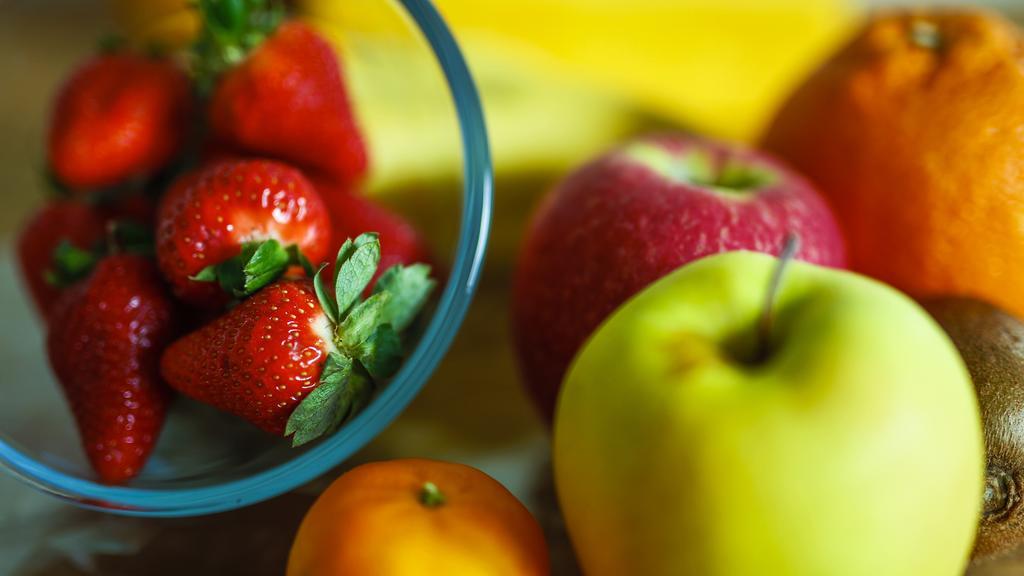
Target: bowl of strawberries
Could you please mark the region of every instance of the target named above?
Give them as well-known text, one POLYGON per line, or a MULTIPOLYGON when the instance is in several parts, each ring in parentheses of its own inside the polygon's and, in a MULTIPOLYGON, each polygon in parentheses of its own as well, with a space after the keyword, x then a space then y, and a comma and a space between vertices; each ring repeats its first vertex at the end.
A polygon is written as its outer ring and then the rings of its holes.
POLYGON ((490 214, 491 166, 480 104, 464 60, 438 13, 426 0, 354 2, 353 15, 330 27, 276 0, 203 0, 184 4, 190 24, 183 38, 161 44, 128 36, 78 56, 48 96, 48 114, 39 120, 43 193, 32 207, 13 206, 21 225, 4 240, 0 285, 8 324, 0 346, 7 400, 0 408, 0 467, 44 491, 82 506, 131 515, 174 516, 203 514, 245 506, 291 490, 340 464, 384 429, 420 391, 447 350, 470 304, 484 255, 490 214), (392 141, 382 137, 388 92, 418 91, 451 115, 443 138, 457 142, 461 173, 447 197, 433 188, 384 197, 375 192, 375 181, 390 181, 392 141), (382 53, 416 62, 435 83, 380 74, 382 53), (393 25, 375 26, 384 14, 393 25))

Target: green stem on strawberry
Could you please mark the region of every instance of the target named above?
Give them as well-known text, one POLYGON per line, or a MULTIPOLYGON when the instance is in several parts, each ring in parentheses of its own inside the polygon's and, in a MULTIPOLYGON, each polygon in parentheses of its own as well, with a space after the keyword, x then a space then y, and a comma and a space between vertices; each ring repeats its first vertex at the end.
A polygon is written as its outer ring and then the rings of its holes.
POLYGON ((284 19, 284 5, 278 0, 199 0, 198 5, 202 26, 198 39, 192 49, 193 63, 192 68, 200 94, 208 94, 221 74, 244 60, 249 51, 261 44, 265 38, 271 34, 284 19))
POLYGON ((380 260, 380 243, 376 234, 368 233, 346 242, 339 251, 334 271, 333 291, 326 289, 323 266, 314 277, 314 287, 321 306, 332 325, 333 349, 329 354, 318 385, 294 410, 287 423, 285 435, 292 437, 293 446, 299 446, 335 430, 357 413, 368 403, 378 382, 394 375, 400 366, 403 353, 401 336, 422 309, 436 284, 429 276, 431 267, 421 264, 392 267, 381 274, 368 299, 361 296, 377 271, 380 260))
POLYGON ((45 271, 45 278, 47 283, 53 286, 61 288, 67 287, 87 277, 90 273, 100 258, 101 249, 85 250, 77 247, 65 240, 60 243, 54 251, 50 268, 45 271))
POLYGON ((302 266, 309 275, 313 274, 311 265, 300 253, 297 246, 293 245, 284 248, 275 238, 270 240, 249 242, 243 245, 238 255, 220 263, 208 266, 190 279, 200 282, 217 282, 226 292, 239 299, 249 296, 278 279, 292 266, 302 266))
POLYGON ((123 220, 108 222, 106 237, 88 249, 82 249, 65 240, 58 244, 51 257, 50 266, 44 273, 46 282, 55 287, 66 288, 88 277, 99 261, 108 256, 119 253, 150 255, 154 252, 154 242, 151 230, 144 226, 132 221, 123 220))
POLYGON ((128 253, 152 257, 155 253, 155 240, 152 228, 133 220, 124 219, 109 222, 107 244, 105 252, 109 254, 116 253, 128 253))

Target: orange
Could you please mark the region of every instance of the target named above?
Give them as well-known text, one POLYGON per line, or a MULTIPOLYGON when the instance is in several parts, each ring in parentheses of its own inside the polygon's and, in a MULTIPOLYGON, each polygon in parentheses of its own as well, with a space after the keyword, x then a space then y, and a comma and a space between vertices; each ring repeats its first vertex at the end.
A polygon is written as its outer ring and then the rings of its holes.
POLYGON ((426 460, 395 460, 360 466, 341 476, 317 500, 304 519, 293 544, 287 567, 287 576, 404 576, 408 575, 483 576, 543 576, 549 572, 548 555, 540 526, 522 504, 498 482, 478 470, 464 465, 426 460))
POLYGON ((991 12, 957 11, 884 13, 870 20, 858 35, 797 91, 783 108, 766 135, 765 146, 813 178, 831 203, 847 236, 851 267, 916 296, 944 294, 976 296, 1024 316, 1024 44, 1016 27, 991 12))

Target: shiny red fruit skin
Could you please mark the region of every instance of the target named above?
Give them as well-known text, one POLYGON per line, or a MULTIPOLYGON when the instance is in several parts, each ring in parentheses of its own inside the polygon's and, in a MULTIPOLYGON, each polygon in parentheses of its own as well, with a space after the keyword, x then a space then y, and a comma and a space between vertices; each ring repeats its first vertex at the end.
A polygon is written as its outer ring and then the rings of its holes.
POLYGON ((208 110, 209 124, 216 145, 244 153, 283 159, 311 173, 320 173, 342 183, 352 183, 360 180, 367 170, 367 151, 354 116, 342 75, 341 66, 332 47, 307 24, 294 21, 282 25, 242 63, 223 77, 215 88, 208 110))
POLYGON ((46 282, 46 273, 51 267, 54 251, 61 242, 66 240, 76 247, 85 250, 90 250, 103 240, 105 232, 105 219, 96 209, 88 205, 68 200, 61 200, 48 203, 31 218, 19 234, 17 245, 18 260, 22 276, 39 313, 44 317, 63 290, 46 282))
POLYGON ((113 255, 99 262, 90 277, 65 291, 55 304, 48 325, 47 350, 51 365, 74 415, 88 459, 103 482, 116 484, 128 481, 142 470, 158 438, 171 394, 159 376, 159 357, 164 348, 175 337, 176 323, 172 300, 163 285, 155 265, 148 259, 135 255, 113 255))
MULTIPOLYGON (((417 263, 433 264, 433 258, 424 240, 413 226, 401 216, 368 198, 346 188, 321 180, 315 180, 314 183, 325 203, 333 225, 334 250, 329 252, 329 256, 334 255, 346 239, 355 238, 366 232, 378 232, 381 244, 381 260, 374 279, 393 265, 409 265, 417 263)), ((333 272, 333 262, 328 260, 328 278, 333 272)))
POLYGON ((552 420, 558 392, 572 359, 585 340, 611 312, 644 287, 684 264, 708 255, 735 250, 750 250, 778 255, 788 231, 799 234, 801 242, 798 259, 839 268, 846 264, 844 243, 829 207, 807 180, 762 154, 698 139, 668 136, 649 139, 652 144, 677 152, 700 147, 716 158, 730 158, 772 170, 780 181, 755 192, 730 194, 672 181, 615 151, 588 164, 559 184, 544 200, 532 220, 518 259, 513 296, 512 323, 522 376, 534 401, 548 422, 552 420))
POLYGON ((161 372, 170 386, 185 395, 242 418, 274 435, 283 435, 288 418, 304 397, 317 386, 330 349, 330 323, 320 307, 311 282, 304 279, 279 281, 264 288, 208 325, 174 342, 165 352, 161 360, 161 372))
POLYGON ((100 55, 76 71, 59 93, 55 104, 49 132, 48 157, 50 167, 58 181, 75 193, 116 185, 134 177, 148 175, 166 166, 181 149, 188 134, 193 107, 193 98, 188 76, 170 61, 129 54, 100 55))
POLYGON ((237 255, 245 241, 276 239, 284 245, 297 244, 305 256, 314 262, 324 260, 332 247, 330 218, 318 193, 299 171, 279 162, 263 160, 222 161, 179 178, 161 200, 157 216, 156 249, 159 266, 178 297, 194 306, 211 309, 223 306, 229 298, 217 284, 196 282, 190 279, 208 265, 220 263, 237 255))

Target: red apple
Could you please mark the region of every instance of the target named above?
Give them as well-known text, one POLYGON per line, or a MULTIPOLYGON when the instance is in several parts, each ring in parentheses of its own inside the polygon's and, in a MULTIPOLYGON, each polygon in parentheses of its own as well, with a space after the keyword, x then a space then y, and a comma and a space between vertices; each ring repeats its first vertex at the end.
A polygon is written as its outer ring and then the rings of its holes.
POLYGON ((845 267, 844 243, 832 212, 808 180, 761 152, 687 136, 667 135, 639 140, 602 156, 569 176, 545 198, 532 220, 517 265, 513 301, 513 330, 524 380, 541 413, 550 423, 561 382, 576 352, 595 328, 614 310, 639 290, 680 266, 707 255, 736 250, 749 250, 778 255, 787 233, 796 233, 801 241, 798 259, 831 267, 845 267))

